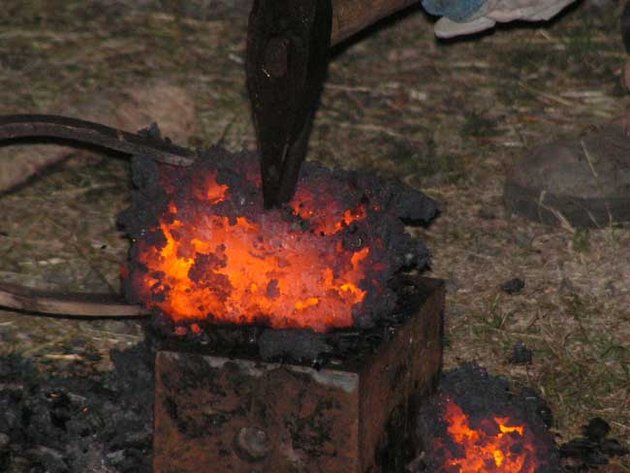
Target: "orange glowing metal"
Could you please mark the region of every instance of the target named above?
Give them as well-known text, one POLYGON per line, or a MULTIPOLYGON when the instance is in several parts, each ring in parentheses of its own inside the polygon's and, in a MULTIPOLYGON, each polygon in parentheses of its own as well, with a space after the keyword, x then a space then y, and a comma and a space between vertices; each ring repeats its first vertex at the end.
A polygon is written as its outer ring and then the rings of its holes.
POLYGON ((136 161, 133 168, 134 191, 131 207, 120 214, 119 221, 132 240, 128 268, 121 272, 124 292, 129 301, 154 309, 159 330, 186 336, 198 334, 201 339, 212 331, 211 324, 252 324, 283 328, 309 328, 319 332, 348 327, 366 328, 375 326, 402 307, 398 291, 404 275, 409 269, 423 270, 429 265, 430 255, 425 243, 404 230, 407 223, 427 223, 438 214, 437 204, 420 192, 398 182, 384 181, 362 173, 327 169, 315 163, 304 163, 296 193, 291 202, 277 209, 265 210, 262 196, 259 157, 256 153, 230 153, 218 146, 200 153, 191 167, 179 167, 157 164, 150 160, 136 161))
POLYGON ((206 319, 234 323, 262 322, 277 328, 295 327, 300 328, 309 327, 318 331, 353 325, 353 307, 364 300, 367 292, 360 287, 365 275, 364 265, 371 249, 367 246, 348 250, 338 241, 331 243, 326 239, 357 221, 366 218, 367 212, 363 206, 350 210, 341 208, 315 209, 304 190, 293 202, 293 214, 310 224, 310 232, 296 227, 294 223, 277 219, 267 228, 264 219, 254 222, 243 216, 232 218, 214 213, 213 206, 231 198, 227 184, 218 184, 216 173, 197 180, 202 184, 191 193, 202 211, 180 208, 171 201, 159 222, 165 241, 163 245, 152 246, 139 241, 139 261, 148 269, 139 282, 139 292, 150 305, 159 308, 176 322, 206 319), (162 293, 160 298, 150 298, 150 293, 162 293))
POLYGON ((296 198, 291 204, 294 213, 305 219, 310 221, 317 227, 318 231, 326 235, 333 235, 337 233, 354 222, 364 219, 367 215, 365 207, 361 205, 355 209, 344 209, 340 219, 330 220, 330 211, 338 213, 339 209, 326 208, 318 212, 311 208, 305 206, 307 201, 311 205, 313 205, 306 191, 302 191, 297 194, 296 198), (300 197, 305 200, 299 201, 300 197))
POLYGON ((449 400, 446 405, 445 419, 447 423, 447 431, 451 438, 464 452, 463 456, 448 455, 443 471, 457 473, 535 473, 538 464, 536 459, 535 440, 529 430, 523 425, 510 425, 510 417, 495 417, 481 421, 479 427, 475 429, 471 428, 469 418, 455 402, 449 400))

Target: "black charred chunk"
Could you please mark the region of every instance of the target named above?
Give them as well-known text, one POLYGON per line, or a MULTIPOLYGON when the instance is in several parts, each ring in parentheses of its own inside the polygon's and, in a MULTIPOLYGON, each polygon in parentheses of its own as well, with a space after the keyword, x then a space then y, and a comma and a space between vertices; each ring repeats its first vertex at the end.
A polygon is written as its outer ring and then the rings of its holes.
MULTIPOLYGON (((437 393, 421 407, 417 423, 417 434, 423 449, 423 454, 410 465, 410 472, 436 473, 445 471, 446 459, 464 456, 463 447, 452 439, 447 431, 446 406, 452 402, 466 415, 471 428, 479 430, 491 419, 499 417, 508 417, 511 425, 524 425, 530 439, 534 438, 535 458, 528 456, 528 461, 536 460, 536 473, 559 473, 560 469, 559 456, 552 436, 548 429, 549 416, 544 413, 549 409, 543 399, 531 389, 515 390, 506 379, 490 375, 486 370, 474 364, 466 364, 443 374, 437 393)), ((525 452, 517 443, 509 450, 513 453, 525 452)))
POLYGON ((531 364, 533 359, 533 352, 522 341, 518 341, 514 346, 511 354, 508 360, 509 363, 517 365, 522 364, 531 364))
POLYGON ((603 419, 599 417, 595 417, 589 421, 588 425, 583 426, 583 436, 573 439, 566 443, 560 446, 560 454, 563 460, 566 471, 574 472, 579 472, 602 465, 608 464, 611 457, 628 455, 630 451, 627 446, 622 444, 619 440, 608 437, 611 429, 609 424, 603 419))
POLYGON ((514 278, 504 282, 501 286, 501 290, 511 295, 519 293, 524 289, 525 285, 525 281, 519 278, 514 278))
POLYGON ((609 434, 611 429, 609 424, 603 419, 599 417, 594 417, 596 418, 591 419, 587 425, 583 429, 584 436, 589 439, 596 441, 601 441, 609 434))
POLYGON ((142 344, 123 352, 113 351, 111 355, 114 366, 113 372, 95 374, 90 376, 58 376, 39 370, 28 360, 16 355, 0 357, 0 472, 20 471, 61 473, 76 473, 102 471, 149 473, 151 469, 153 398, 153 354, 146 345, 142 344))

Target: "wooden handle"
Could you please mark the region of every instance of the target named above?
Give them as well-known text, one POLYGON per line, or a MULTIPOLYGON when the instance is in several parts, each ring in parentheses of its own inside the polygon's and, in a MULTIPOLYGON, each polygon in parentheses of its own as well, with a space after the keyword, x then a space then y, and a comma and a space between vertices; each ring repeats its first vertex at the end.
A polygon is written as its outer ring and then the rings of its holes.
POLYGON ((331 0, 333 8, 332 23, 331 46, 339 43, 365 28, 386 17, 413 4, 419 4, 421 0, 331 0))

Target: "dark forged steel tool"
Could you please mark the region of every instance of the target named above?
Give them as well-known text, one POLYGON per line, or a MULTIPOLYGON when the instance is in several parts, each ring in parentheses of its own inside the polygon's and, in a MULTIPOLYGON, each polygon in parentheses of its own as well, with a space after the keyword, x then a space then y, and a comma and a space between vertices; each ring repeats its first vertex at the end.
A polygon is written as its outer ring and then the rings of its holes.
POLYGON ((254 0, 248 24, 246 69, 247 83, 261 161, 262 183, 265 207, 275 207, 288 202, 295 192, 300 168, 305 156, 314 114, 318 104, 327 71, 330 47, 338 43, 382 18, 414 3, 420 3, 416 0, 254 0))
POLYGON ((249 19, 247 42, 247 60, 246 65, 247 83, 261 158, 262 185, 265 206, 269 208, 288 202, 294 194, 300 167, 305 155, 313 116, 322 88, 327 69, 332 19, 331 0, 255 0, 249 19))
MULTIPOLYGON (((180 147, 160 138, 159 131, 150 129, 136 134, 127 132, 95 123, 67 117, 47 115, 0 115, 0 146, 16 143, 48 142, 71 145, 84 148, 91 148, 152 160, 174 166, 187 166, 193 163, 196 157, 196 152, 180 147)), ((136 305, 128 304, 121 296, 113 294, 92 294, 53 293, 45 291, 39 291, 24 287, 0 283, 0 308, 10 308, 21 312, 64 317, 99 318, 141 317, 150 315, 150 311, 136 305)))

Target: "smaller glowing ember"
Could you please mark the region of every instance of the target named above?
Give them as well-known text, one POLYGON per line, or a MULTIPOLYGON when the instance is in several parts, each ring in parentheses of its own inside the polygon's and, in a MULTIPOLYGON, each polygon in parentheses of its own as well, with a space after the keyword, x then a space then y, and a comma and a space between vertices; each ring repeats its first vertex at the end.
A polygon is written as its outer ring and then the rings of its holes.
POLYGON ((424 447, 424 453, 412 471, 416 473, 557 473, 560 469, 558 452, 548 427, 553 421, 546 402, 533 389, 525 388, 516 392, 504 378, 489 375, 485 369, 473 364, 466 364, 443 374, 437 393, 431 400, 421 407, 418 422, 417 433, 424 447))
MULTIPOLYGON (((471 427, 469 418, 455 402, 449 399, 446 405, 445 420, 447 424, 447 432, 456 447, 456 452, 447 451, 443 471, 457 473, 536 473, 538 465, 536 449, 536 440, 531 430, 524 424, 515 425, 509 417, 492 417, 481 420, 475 428, 471 427)), ((438 440, 436 448, 445 448, 438 440)))

